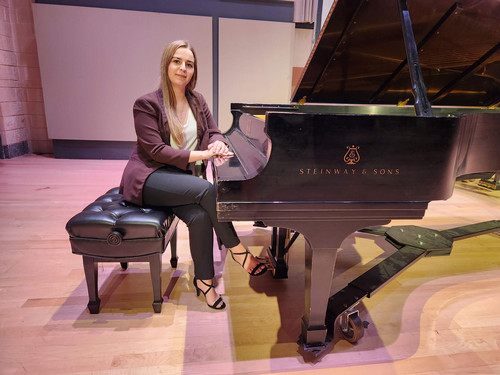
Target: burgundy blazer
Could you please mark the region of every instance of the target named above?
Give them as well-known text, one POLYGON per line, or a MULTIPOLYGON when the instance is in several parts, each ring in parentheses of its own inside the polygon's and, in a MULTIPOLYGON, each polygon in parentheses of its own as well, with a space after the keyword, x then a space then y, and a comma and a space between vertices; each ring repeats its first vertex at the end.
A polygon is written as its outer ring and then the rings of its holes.
MULTIPOLYGON (((137 99, 133 107, 135 129, 137 136, 137 141, 130 158, 124 170, 120 186, 120 191, 126 201, 139 205, 143 205, 142 194, 143 186, 148 176, 156 170, 166 165, 171 165, 185 170, 188 165, 190 150, 177 150, 170 146, 170 134, 163 102, 162 90, 158 89, 137 99)), ((186 94, 189 105, 197 122, 197 150, 206 150, 208 145, 218 140, 226 142, 216 124, 205 100, 201 94, 197 92, 186 94)))

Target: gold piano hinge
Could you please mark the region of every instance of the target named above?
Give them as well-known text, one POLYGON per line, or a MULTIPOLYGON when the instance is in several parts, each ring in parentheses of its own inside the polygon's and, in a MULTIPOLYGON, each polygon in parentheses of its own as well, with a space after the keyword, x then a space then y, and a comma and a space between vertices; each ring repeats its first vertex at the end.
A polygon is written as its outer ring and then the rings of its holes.
POLYGON ((302 96, 304 97, 298 102, 298 105, 304 105, 306 102, 307 97, 306 96, 302 96))
POLYGON ((407 99, 403 101, 399 101, 397 105, 398 107, 402 107, 406 105, 408 103, 409 99, 408 97, 407 99))

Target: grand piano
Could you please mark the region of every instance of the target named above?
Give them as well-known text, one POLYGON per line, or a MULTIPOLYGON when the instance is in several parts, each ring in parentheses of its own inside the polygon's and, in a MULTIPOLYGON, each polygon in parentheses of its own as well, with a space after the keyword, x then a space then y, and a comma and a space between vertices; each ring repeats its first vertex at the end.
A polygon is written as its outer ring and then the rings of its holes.
POLYGON ((302 321, 301 341, 305 350, 323 348, 331 338, 331 328, 325 320, 333 302, 330 295, 338 248, 348 235, 363 228, 385 225, 394 220, 422 218, 430 201, 449 199, 457 177, 475 174, 491 176, 500 171, 500 50, 500 3, 496 0, 464 0, 460 2, 444 0, 337 0, 333 4, 289 104, 280 105, 232 103, 233 124, 225 136, 236 156, 214 166, 214 176, 217 188, 217 209, 219 221, 258 221, 269 227, 284 228, 304 235, 306 246, 305 312, 302 321))

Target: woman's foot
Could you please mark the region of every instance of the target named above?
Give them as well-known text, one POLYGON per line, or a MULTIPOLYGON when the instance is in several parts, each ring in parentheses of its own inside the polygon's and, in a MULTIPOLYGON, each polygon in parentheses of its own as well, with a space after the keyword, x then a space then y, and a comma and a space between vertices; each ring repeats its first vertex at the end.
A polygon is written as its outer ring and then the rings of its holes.
POLYGON ((200 292, 204 295, 208 306, 211 308, 218 310, 224 309, 226 306, 224 302, 220 296, 216 292, 213 284, 213 280, 209 279, 210 280, 200 280, 195 277, 193 281, 198 297, 200 292))
POLYGON ((233 248, 229 249, 231 253, 233 259, 238 263, 252 276, 258 276, 264 274, 267 270, 267 266, 263 263, 259 262, 241 243, 233 248))

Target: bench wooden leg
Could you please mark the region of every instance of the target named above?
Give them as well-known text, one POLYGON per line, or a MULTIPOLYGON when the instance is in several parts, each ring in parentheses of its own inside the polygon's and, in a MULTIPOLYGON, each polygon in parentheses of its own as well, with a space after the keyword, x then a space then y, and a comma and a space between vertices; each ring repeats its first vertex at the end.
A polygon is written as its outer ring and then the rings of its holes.
POLYGON ((149 264, 150 262, 150 271, 152 282, 153 288, 154 300, 152 305, 155 313, 160 313, 162 308, 163 298, 161 290, 161 262, 162 254, 154 254, 150 259, 149 264))
POLYGON ((98 263, 94 261, 94 258, 86 256, 83 256, 83 263, 86 281, 88 292, 89 298, 88 307, 90 314, 95 314, 99 313, 100 305, 100 300, 98 296, 98 272, 97 274, 98 267, 98 263))
POLYGON ((170 241, 171 256, 170 263, 172 268, 177 268, 178 261, 177 252, 177 229, 176 229, 171 238, 170 241))

